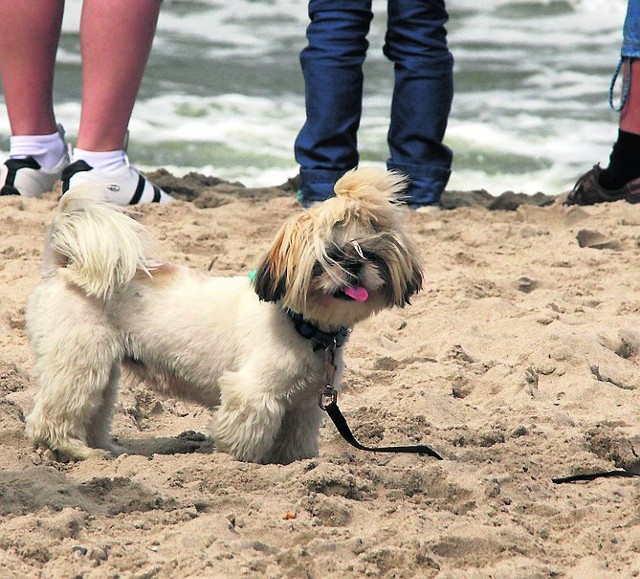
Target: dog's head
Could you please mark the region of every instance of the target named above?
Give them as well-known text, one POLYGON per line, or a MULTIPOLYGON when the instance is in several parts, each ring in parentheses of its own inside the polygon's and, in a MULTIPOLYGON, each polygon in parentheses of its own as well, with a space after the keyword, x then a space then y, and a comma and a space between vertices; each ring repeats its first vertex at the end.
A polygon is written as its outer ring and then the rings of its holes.
POLYGON ((323 326, 351 326, 383 308, 397 306, 403 307, 422 286, 422 271, 415 248, 404 233, 402 209, 398 205, 398 197, 405 185, 405 179, 397 174, 374 168, 362 168, 347 172, 335 185, 336 196, 285 222, 258 268, 255 279, 255 290, 261 300, 275 302, 323 326))

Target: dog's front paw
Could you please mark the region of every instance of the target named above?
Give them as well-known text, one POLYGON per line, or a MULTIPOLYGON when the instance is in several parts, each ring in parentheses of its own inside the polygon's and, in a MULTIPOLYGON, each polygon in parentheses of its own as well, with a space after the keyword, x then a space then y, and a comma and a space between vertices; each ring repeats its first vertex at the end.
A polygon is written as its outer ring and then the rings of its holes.
POLYGON ((114 441, 113 441, 106 444, 104 450, 100 449, 90 449, 96 451, 102 451, 104 458, 114 458, 120 455, 129 453, 128 449, 118 444, 114 441))
POLYGON ((317 448, 308 449, 300 449, 284 448, 280 447, 274 449, 268 453, 262 462, 272 464, 289 464, 295 461, 318 457, 319 455, 317 448))

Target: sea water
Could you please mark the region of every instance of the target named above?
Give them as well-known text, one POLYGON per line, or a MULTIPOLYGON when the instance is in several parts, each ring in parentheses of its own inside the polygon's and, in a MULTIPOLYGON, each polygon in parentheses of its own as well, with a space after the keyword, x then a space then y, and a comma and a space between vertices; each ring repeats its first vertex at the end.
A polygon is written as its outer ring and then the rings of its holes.
MULTIPOLYGON (((455 154, 449 189, 485 189, 496 195, 504 191, 560 193, 570 188, 577 177, 597 162, 607 165, 609 151, 617 133, 617 114, 607 108, 608 84, 619 56, 626 0, 450 0, 447 4, 450 15, 447 38, 455 59, 455 95, 445 141, 455 154)), ((299 53, 304 46, 308 3, 303 0, 164 0, 152 53, 130 125, 129 157, 142 169, 165 167, 176 174, 197 171, 253 186, 278 185, 297 174, 292 145, 305 116, 299 53)), ((369 37, 371 43, 365 68, 364 112, 358 139, 362 164, 383 165, 388 155, 386 137, 393 77, 392 66, 382 54, 386 17, 386 1, 373 0, 375 16, 369 37)), ((55 96, 57 116, 73 142, 77 131, 81 99, 79 38, 80 0, 67 0, 56 73, 55 96)), ((6 157, 10 129, 4 107, 0 112, 0 153, 6 157)))

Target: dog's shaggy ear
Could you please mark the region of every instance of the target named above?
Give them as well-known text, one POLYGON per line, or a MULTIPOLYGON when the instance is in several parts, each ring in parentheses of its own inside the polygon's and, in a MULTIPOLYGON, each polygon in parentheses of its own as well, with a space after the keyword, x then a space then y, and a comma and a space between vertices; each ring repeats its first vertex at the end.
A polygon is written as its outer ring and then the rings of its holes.
POLYGON ((402 297, 402 303, 396 304, 402 307, 410 304, 410 298, 421 290, 423 286, 423 270, 416 250, 411 241, 402 233, 398 233, 402 246, 406 249, 400 254, 406 258, 398 260, 402 263, 401 274, 404 278, 402 285, 404 285, 404 291, 402 297))
POLYGON ((412 259, 410 264, 411 274, 407 280, 406 290, 404 296, 404 305, 410 305, 410 298, 421 290, 423 285, 423 272, 420 264, 416 259, 412 259))
POLYGON ((410 298, 422 289, 423 281, 423 270, 416 249, 408 238, 401 232, 380 234, 368 242, 362 241, 361 246, 365 256, 376 265, 385 282, 385 295, 388 308, 395 306, 402 308, 410 303, 410 298))
POLYGON ((313 219, 308 211, 285 222, 276 237, 266 255, 258 266, 254 280, 254 288, 259 298, 264 301, 281 302, 283 306, 301 312, 305 303, 313 266, 315 262, 315 253, 313 241, 313 219))
POLYGON ((286 273, 280 266, 282 261, 277 258, 281 252, 283 231, 282 228, 276 239, 258 267, 254 279, 254 289, 260 300, 270 302, 279 302, 283 297, 286 290, 286 273))

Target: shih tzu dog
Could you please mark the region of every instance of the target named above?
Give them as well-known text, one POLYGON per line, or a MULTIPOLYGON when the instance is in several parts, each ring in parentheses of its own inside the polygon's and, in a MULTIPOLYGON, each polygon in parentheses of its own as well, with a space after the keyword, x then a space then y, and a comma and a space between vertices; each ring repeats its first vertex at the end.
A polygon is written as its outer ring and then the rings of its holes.
POLYGON ((150 256, 148 234, 143 226, 89 187, 74 188, 62 197, 45 246, 42 280, 28 300, 27 327, 35 358, 39 384, 34 407, 27 418, 26 431, 33 442, 68 460, 126 452, 110 438, 110 428, 122 367, 145 380, 160 394, 197 402, 214 411, 211 433, 216 449, 244 461, 285 463, 318 455, 318 433, 323 414, 317 398, 326 381, 325 344, 334 342, 336 389, 342 372, 342 343, 347 329, 384 308, 403 307, 422 286, 422 272, 416 251, 403 229, 403 209, 397 204, 405 182, 401 176, 381 169, 363 168, 346 173, 335 185, 336 196, 286 220, 253 276, 213 277, 185 267, 167 264, 150 256))

